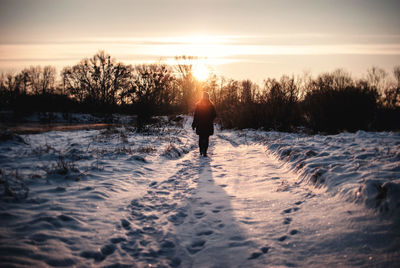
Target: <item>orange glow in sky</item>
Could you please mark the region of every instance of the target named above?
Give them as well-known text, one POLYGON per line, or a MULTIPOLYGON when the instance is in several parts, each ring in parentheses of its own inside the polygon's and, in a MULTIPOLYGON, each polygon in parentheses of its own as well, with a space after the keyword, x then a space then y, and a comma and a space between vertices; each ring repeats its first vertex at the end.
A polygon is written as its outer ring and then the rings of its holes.
POLYGON ((172 63, 175 56, 187 55, 205 58, 196 71, 198 79, 212 71, 230 78, 241 79, 253 79, 258 82, 267 77, 278 77, 283 74, 299 74, 305 71, 317 73, 343 68, 359 76, 373 65, 389 70, 400 63, 400 21, 398 17, 400 2, 396 0, 373 1, 369 0, 307 0, 301 1, 279 0, 212 0, 168 0, 129 1, 123 0, 54 1, 50 0, 1 0, 0 8, 0 72, 16 71, 31 65, 55 65, 59 71, 64 66, 75 64, 85 57, 90 57, 100 50, 104 50, 119 61, 129 64, 147 63, 161 61, 172 63))

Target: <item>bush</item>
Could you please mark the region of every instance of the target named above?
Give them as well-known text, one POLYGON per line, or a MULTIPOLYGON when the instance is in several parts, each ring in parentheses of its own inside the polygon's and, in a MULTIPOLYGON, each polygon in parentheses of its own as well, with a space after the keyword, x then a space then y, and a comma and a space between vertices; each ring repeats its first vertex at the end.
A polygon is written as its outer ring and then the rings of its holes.
POLYGON ((255 128, 274 129, 284 131, 291 131, 297 126, 301 124, 302 120, 299 109, 298 96, 298 88, 293 78, 283 76, 279 81, 275 79, 269 79, 265 81, 264 88, 261 92, 257 86, 246 80, 240 83, 236 81, 231 81, 221 89, 222 94, 220 94, 221 99, 217 106, 217 112, 222 124, 223 128, 255 128))
POLYGON ((17 114, 22 114, 34 112, 45 112, 49 111, 56 112, 65 112, 74 111, 78 109, 78 104, 67 96, 65 95, 54 94, 34 95, 24 95, 19 96, 11 101, 10 106, 17 114))
POLYGON ((376 119, 373 126, 374 130, 382 131, 389 130, 395 130, 399 131, 400 129, 400 107, 395 108, 381 107, 377 110, 377 114, 376 119))
POLYGON ((327 87, 313 90, 306 95, 303 104, 303 110, 309 127, 316 131, 321 131, 329 133, 336 133, 344 130, 352 132, 359 130, 366 130, 370 129, 375 118, 378 107, 377 103, 378 95, 375 89, 368 86, 360 84, 356 86, 347 86, 344 88, 335 89, 327 87))

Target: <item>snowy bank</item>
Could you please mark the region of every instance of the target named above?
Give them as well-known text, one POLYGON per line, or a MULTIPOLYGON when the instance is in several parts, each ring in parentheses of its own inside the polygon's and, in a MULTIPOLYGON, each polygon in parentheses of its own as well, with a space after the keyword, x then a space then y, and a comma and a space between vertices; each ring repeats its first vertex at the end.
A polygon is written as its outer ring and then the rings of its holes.
POLYGON ((304 182, 317 187, 322 187, 332 194, 340 196, 347 200, 364 204, 369 208, 375 209, 382 214, 400 216, 400 133, 392 132, 369 132, 359 131, 355 133, 343 133, 335 135, 309 135, 277 132, 245 131, 238 135, 257 142, 262 142, 272 154, 289 165, 292 170, 300 174, 299 183, 304 182))
POLYGON ((71 113, 51 112, 34 112, 24 115, 15 115, 13 111, 0 111, 0 123, 10 124, 12 125, 24 123, 49 124, 61 124, 59 123, 68 124, 72 124, 107 123, 130 124, 136 122, 136 116, 132 115, 110 114, 111 115, 99 114, 71 113))

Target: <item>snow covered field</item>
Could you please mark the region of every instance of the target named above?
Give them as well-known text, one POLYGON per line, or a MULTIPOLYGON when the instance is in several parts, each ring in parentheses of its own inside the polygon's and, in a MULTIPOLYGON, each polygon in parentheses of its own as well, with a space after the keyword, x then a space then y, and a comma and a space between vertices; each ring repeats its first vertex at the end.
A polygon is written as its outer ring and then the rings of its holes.
POLYGON ((0 142, 0 266, 193 267, 266 267, 275 266, 294 267, 349 266, 396 267, 400 259, 400 133, 358 133, 327 136, 255 131, 219 131, 212 137, 209 158, 200 158, 197 148, 197 137, 190 128, 191 118, 186 118, 181 122, 166 122, 139 135, 129 127, 65 132, 55 131, 40 134, 15 136, 11 139, 0 142))

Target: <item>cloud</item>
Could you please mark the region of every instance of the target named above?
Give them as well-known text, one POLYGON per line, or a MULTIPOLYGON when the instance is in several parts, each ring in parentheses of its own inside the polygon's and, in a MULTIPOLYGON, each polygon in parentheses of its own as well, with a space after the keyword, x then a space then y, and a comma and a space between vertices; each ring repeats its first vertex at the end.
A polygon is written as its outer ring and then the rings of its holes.
POLYGON ((338 40, 337 35, 336 37, 324 34, 312 33, 305 34, 297 33, 295 37, 284 34, 258 36, 200 35, 132 38, 85 38, 74 40, 65 40, 61 39, 48 41, 44 40, 32 43, 8 44, 0 44, 0 66, 2 70, 24 65, 50 64, 60 67, 75 64, 84 58, 90 57, 100 50, 104 50, 119 61, 129 64, 147 63, 162 60, 167 63, 172 63, 175 56, 180 55, 188 55, 204 57, 208 57, 208 63, 214 65, 253 61, 257 57, 261 58, 266 56, 327 55, 338 55, 393 56, 400 56, 400 37, 396 35, 379 35, 373 36, 369 35, 361 36, 343 36, 335 43, 327 42, 332 39, 338 40), (290 43, 294 39, 302 41, 290 43))

